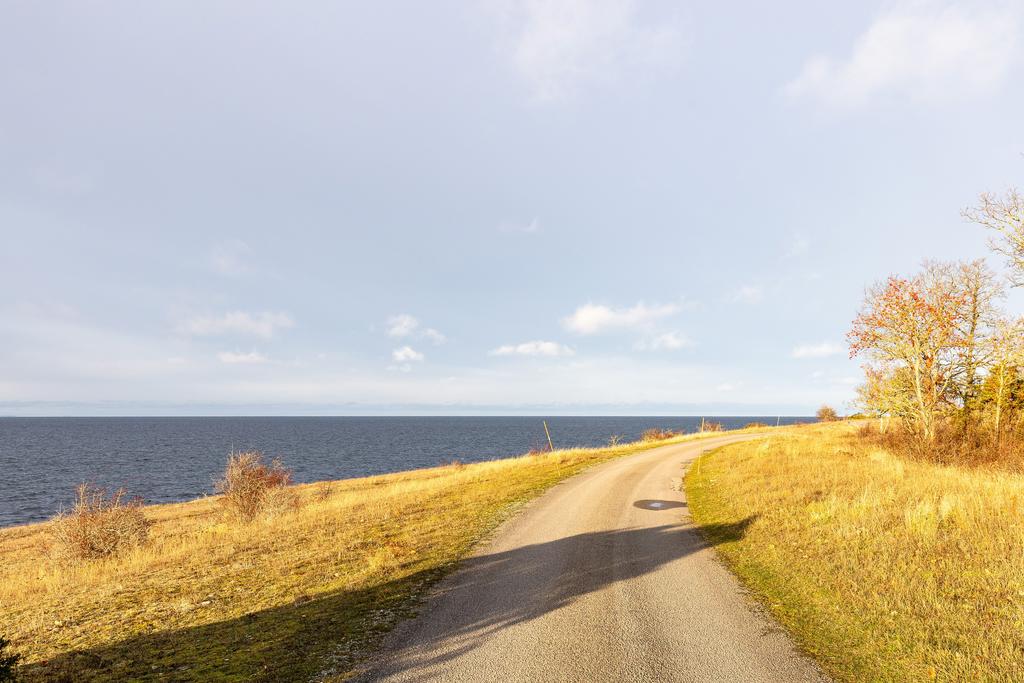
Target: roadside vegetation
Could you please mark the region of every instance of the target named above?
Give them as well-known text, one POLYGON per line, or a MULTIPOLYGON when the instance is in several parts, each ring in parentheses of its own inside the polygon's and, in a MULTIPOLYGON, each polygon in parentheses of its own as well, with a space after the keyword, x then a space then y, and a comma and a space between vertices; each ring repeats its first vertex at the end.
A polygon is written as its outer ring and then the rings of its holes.
POLYGON ((0 530, 0 634, 12 642, 8 651, 20 654, 20 681, 155 680, 343 680, 363 654, 402 617, 411 614, 417 599, 519 504, 588 466, 638 451, 706 436, 700 434, 648 440, 595 449, 572 449, 476 464, 462 464, 382 476, 294 486, 282 463, 267 463, 255 453, 232 456, 220 486, 222 495, 180 504, 141 507, 116 492, 112 497, 88 487, 80 491, 76 508, 50 522, 0 530), (66 545, 87 551, 69 554, 59 549, 66 545))
POLYGON ((695 521, 704 528, 730 567, 831 675, 843 681, 1018 681, 1024 668, 1024 511, 1024 475, 986 468, 952 466, 904 457, 861 438, 858 423, 841 422, 773 433, 766 439, 735 444, 702 457, 686 476, 688 502, 695 521), (752 519, 743 537, 715 538, 713 530, 752 519))
POLYGON ((908 277, 893 276, 870 287, 848 335, 851 356, 863 358, 866 381, 859 389, 859 409, 879 418, 876 441, 908 457, 968 466, 997 464, 1017 469, 1024 461, 1024 318, 1011 316, 1002 308, 1008 286, 1024 285, 1024 197, 1010 189, 1004 196, 982 195, 978 206, 963 212, 968 219, 993 231, 992 248, 1007 258, 1008 272, 1000 276, 983 259, 953 262, 925 261, 921 271, 908 277))
MULTIPOLYGON (((1008 288, 1024 285, 1024 198, 1012 189, 1002 196, 986 195, 964 216, 993 231, 992 248, 1007 258, 1007 274, 994 272, 983 259, 953 262, 926 261, 919 272, 908 277, 893 276, 870 287, 848 335, 851 356, 863 359, 866 381, 858 390, 859 420, 822 424, 801 431, 777 432, 763 440, 732 445, 698 460, 685 479, 691 514, 737 574, 833 677, 847 681, 1020 680, 1024 669, 1024 425, 1024 319, 1007 314, 1003 306, 1008 288), (714 529, 753 519, 740 538, 717 537, 714 529)), ((820 423, 835 422, 836 411, 825 405, 817 413, 820 423)))

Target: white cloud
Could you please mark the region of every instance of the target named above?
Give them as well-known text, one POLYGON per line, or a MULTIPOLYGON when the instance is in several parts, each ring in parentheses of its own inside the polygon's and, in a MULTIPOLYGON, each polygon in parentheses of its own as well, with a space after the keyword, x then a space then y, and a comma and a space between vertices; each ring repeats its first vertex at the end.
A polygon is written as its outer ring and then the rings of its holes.
POLYGON ((397 314, 387 319, 387 334, 392 337, 400 338, 411 337, 426 339, 436 346, 445 343, 447 339, 443 333, 433 328, 420 328, 420 321, 410 314, 397 314))
POLYGON ((73 170, 60 164, 48 164, 37 166, 31 173, 31 177, 37 186, 45 191, 74 196, 83 196, 91 194, 96 188, 98 184, 97 173, 81 169, 73 170))
POLYGON ((810 242, 806 239, 799 235, 794 235, 792 240, 784 255, 785 258, 794 258, 806 254, 809 250, 810 246, 810 242))
POLYGON ((253 314, 241 311, 233 311, 220 316, 200 316, 194 317, 181 323, 178 328, 180 332, 194 336, 207 336, 236 335, 255 336, 263 338, 270 338, 281 329, 293 327, 294 322, 287 314, 279 312, 262 312, 253 314))
POLYGON ((898 2, 881 13, 863 35, 858 38, 849 57, 842 61, 821 55, 808 59, 799 76, 785 87, 785 92, 793 97, 814 96, 834 106, 857 106, 882 93, 906 93, 919 99, 934 100, 969 96, 994 89, 1004 80, 1019 55, 1020 9, 1009 3, 999 5, 989 2, 951 3, 915 0, 898 2))
POLYGON ((392 359, 397 363, 420 362, 424 360, 425 355, 409 346, 404 346, 392 351, 392 359))
POLYGON ((845 348, 841 345, 827 342, 816 344, 804 344, 796 346, 791 352, 791 356, 796 359, 813 358, 822 358, 841 354, 845 352, 845 348))
POLYGON ((247 353, 233 352, 222 352, 217 354, 217 358, 223 363, 228 364, 259 364, 267 362, 268 358, 264 355, 255 351, 247 353))
POLYGON ((730 392, 735 390, 735 385, 728 383, 723 383, 716 386, 716 391, 723 392, 730 392))
POLYGON ((412 370, 412 365, 408 363, 405 363, 397 365, 390 365, 386 367, 389 372, 400 372, 407 373, 412 370))
POLYGON ((568 99, 589 85, 618 81, 628 74, 633 75, 673 66, 678 62, 681 48, 678 32, 672 25, 642 25, 637 14, 639 4, 633 0, 505 0, 491 5, 499 10, 503 33, 499 49, 529 87, 534 100, 541 103, 568 99))
POLYGON ((763 286, 757 285, 744 285, 734 292, 732 299, 734 302, 750 304, 756 304, 762 301, 764 296, 763 286))
POLYGON ((207 265, 214 272, 225 277, 237 277, 250 272, 251 268, 249 264, 251 249, 246 243, 240 240, 231 240, 215 245, 210 251, 207 258, 207 265))
POLYGON ((491 351, 489 355, 500 356, 518 355, 529 356, 571 356, 575 353, 573 349, 555 342, 554 341, 531 341, 513 345, 503 345, 491 351))
POLYGON ((540 232, 541 226, 538 218, 534 217, 533 219, 525 223, 521 222, 509 221, 502 222, 499 226, 499 231, 509 233, 525 233, 530 234, 540 232))
POLYGON ((681 333, 675 332, 668 332, 643 339, 634 345, 635 350, 646 351, 677 350, 688 347, 693 345, 691 340, 681 333))
POLYGON ((613 308, 603 305, 589 303, 579 307, 569 316, 563 319, 562 324, 566 329, 579 334, 588 335, 615 329, 642 328, 657 320, 677 314, 682 308, 677 304, 657 304, 649 306, 641 302, 629 308, 613 308))
POLYGON ((445 343, 447 340, 446 336, 437 330, 432 328, 427 328, 422 331, 421 336, 435 345, 439 345, 445 343))
POLYGON ((388 327, 387 332, 389 336, 396 337, 403 337, 411 335, 419 325, 419 321, 413 316, 406 314, 401 314, 389 317, 387 323, 388 327))

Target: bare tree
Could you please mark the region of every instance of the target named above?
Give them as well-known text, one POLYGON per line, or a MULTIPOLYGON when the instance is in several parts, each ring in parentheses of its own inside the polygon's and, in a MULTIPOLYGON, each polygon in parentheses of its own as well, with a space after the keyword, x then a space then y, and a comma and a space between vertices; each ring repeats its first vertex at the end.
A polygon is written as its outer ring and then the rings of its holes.
POLYGON ((933 286, 952 293, 962 308, 953 315, 962 344, 958 346, 958 351, 952 371, 952 399, 966 411, 970 410, 978 392, 981 369, 990 362, 993 348, 989 341, 1001 316, 996 302, 1005 296, 1005 288, 994 272, 987 265, 983 258, 972 261, 946 262, 927 261, 924 265, 924 277, 933 282, 933 286))
POLYGON ((964 217, 999 234, 989 242, 993 250, 1006 256, 1011 270, 1010 279, 1014 286, 1024 285, 1024 197, 1015 188, 1011 188, 1002 196, 991 193, 984 193, 980 195, 978 206, 966 209, 963 213, 964 217))

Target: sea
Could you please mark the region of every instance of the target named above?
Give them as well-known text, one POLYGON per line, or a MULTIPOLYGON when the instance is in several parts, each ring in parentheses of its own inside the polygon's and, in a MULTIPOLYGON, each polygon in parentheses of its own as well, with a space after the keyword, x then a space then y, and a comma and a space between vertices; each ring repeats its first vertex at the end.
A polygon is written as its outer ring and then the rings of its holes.
MULTIPOLYGON (((519 455, 534 449, 547 449, 546 420, 554 447, 606 445, 613 435, 624 441, 636 440, 645 429, 656 428, 688 432, 698 431, 702 417, 631 416, 577 417, 506 417, 0 417, 0 528, 48 519, 70 504, 76 485, 86 482, 112 489, 122 488, 148 504, 184 501, 210 494, 230 452, 256 449, 270 458, 280 458, 298 483, 366 476, 436 466, 457 460, 468 463, 519 455)), ((726 428, 737 428, 753 422, 790 424, 815 421, 809 417, 708 416, 726 428)))

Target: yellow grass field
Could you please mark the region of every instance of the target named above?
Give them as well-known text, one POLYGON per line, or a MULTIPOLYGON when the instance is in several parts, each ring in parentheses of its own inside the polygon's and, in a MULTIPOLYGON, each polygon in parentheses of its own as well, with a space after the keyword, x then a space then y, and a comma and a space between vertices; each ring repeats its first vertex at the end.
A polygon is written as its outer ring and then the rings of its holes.
POLYGON ((902 460, 857 439, 854 424, 836 424, 776 433, 767 439, 732 445, 700 458, 685 479, 691 510, 698 523, 727 525, 751 519, 742 539, 709 538, 744 582, 836 679, 850 681, 1024 681, 1024 475, 963 469, 902 460))
POLYGON ((700 437, 690 436, 661 442, 629 444, 605 449, 576 449, 470 465, 460 465, 375 477, 296 487, 302 500, 298 511, 244 525, 229 522, 215 498, 144 508, 153 523, 148 544, 118 557, 63 567, 51 558, 46 524, 0 529, 0 631, 24 657, 21 675, 27 681, 154 680, 305 680, 343 679, 363 653, 402 616, 412 613, 417 598, 516 507, 553 484, 593 464, 658 445, 700 437))

